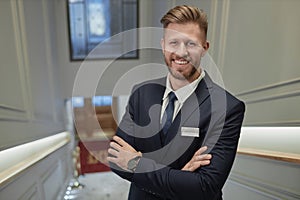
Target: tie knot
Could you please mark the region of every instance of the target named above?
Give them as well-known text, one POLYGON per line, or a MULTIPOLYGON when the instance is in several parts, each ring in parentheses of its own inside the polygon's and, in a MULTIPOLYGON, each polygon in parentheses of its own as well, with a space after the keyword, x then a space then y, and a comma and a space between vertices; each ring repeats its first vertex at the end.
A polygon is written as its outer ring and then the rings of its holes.
POLYGON ((177 100, 177 98, 174 92, 170 92, 168 95, 169 99, 169 102, 175 102, 173 101, 177 100))

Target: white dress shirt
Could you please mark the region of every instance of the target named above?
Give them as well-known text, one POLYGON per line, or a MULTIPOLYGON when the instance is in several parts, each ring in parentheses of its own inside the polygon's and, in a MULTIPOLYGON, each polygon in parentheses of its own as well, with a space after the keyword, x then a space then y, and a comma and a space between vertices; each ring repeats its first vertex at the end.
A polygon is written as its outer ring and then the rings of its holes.
POLYGON ((173 121, 180 110, 185 101, 190 97, 195 90, 202 79, 204 78, 205 74, 204 70, 201 70, 201 73, 199 77, 195 80, 189 84, 175 91, 172 89, 169 78, 170 74, 170 72, 168 75, 166 81, 166 89, 163 96, 163 101, 161 111, 160 122, 162 122, 163 115, 168 104, 169 100, 168 96, 171 91, 173 91, 175 94, 177 98, 177 99, 174 103, 174 110, 173 119, 172 119, 173 121))

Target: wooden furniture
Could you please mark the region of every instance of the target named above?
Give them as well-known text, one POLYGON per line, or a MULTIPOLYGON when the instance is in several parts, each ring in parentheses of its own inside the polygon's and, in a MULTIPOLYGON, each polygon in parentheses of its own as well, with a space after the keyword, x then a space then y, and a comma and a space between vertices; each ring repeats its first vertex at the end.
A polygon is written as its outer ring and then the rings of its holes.
POLYGON ((78 107, 74 108, 74 124, 78 141, 78 146, 80 149, 79 161, 80 165, 79 174, 107 171, 111 170, 110 169, 106 160, 107 156, 107 151, 109 143, 116 131, 117 126, 116 122, 114 118, 116 110, 114 104, 110 105, 98 106, 93 106, 91 98, 84 98, 84 107, 78 107))

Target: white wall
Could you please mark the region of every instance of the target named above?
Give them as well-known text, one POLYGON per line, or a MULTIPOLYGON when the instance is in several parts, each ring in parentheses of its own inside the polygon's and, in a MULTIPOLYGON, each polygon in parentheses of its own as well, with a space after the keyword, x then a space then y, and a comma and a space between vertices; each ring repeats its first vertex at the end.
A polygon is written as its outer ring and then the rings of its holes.
POLYGON ((0 125, 1 129, 0 140, 0 150, 6 148, 30 141, 63 131, 64 130, 63 109, 63 101, 60 91, 60 85, 58 75, 58 68, 55 42, 57 37, 50 31, 55 30, 55 23, 53 19, 54 5, 52 1, 42 0, 43 1, 30 0, 26 1, 8 0, 2 0, 0 3, 0 23, 1 27, 0 32, 0 61, 1 59, 0 68, 0 90, 1 94, 0 99, 0 125))
MULTIPOLYGON (((2 156, 7 149, 42 138, 59 133, 65 130, 64 115, 64 100, 61 96, 58 60, 56 50, 56 23, 54 18, 54 1, 50 0, 0 0, 0 7, 0 82, 0 153, 2 156)), ((24 150, 20 150, 16 152, 8 159, 1 158, 0 165, 0 199, 54 199, 59 192, 65 189, 66 182, 70 179, 72 169, 71 165, 71 143, 66 143, 64 146, 51 153, 48 154, 41 160, 31 163, 31 156, 14 159, 26 154, 24 150), (8 174, 14 174, 8 179, 3 180, 1 179, 8 174), (31 164, 24 168, 19 168, 24 164, 31 164), (11 160, 14 160, 13 165, 11 160)), ((42 152, 33 148, 28 147, 27 151, 31 151, 32 155, 38 155, 42 152)))
POLYGON ((224 200, 237 200, 241 199, 250 200, 283 200, 281 199, 295 200, 299 199, 300 195, 299 191, 300 191, 299 181, 300 177, 299 168, 299 164, 292 163, 269 159, 266 159, 243 155, 237 155, 237 157, 229 179, 227 181, 223 190, 224 192, 224 200))
POLYGON ((300 31, 299 13, 298 9, 300 5, 299 1, 292 0, 284 1, 273 0, 251 1, 244 1, 233 0, 229 2, 227 18, 228 18, 227 29, 224 51, 223 65, 222 70, 227 87, 241 98, 247 103, 247 112, 245 125, 287 126, 300 124, 300 108, 298 104, 300 100, 300 67, 299 69, 300 41, 299 37, 300 31))

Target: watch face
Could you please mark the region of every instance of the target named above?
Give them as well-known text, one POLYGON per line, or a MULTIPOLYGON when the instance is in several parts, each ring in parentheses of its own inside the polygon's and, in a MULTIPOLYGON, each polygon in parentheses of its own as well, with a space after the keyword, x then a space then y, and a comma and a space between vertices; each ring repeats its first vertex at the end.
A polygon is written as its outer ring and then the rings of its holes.
POLYGON ((127 168, 132 171, 134 171, 137 166, 138 162, 138 161, 141 157, 140 156, 136 156, 136 157, 128 161, 127 168))
POLYGON ((133 159, 132 159, 128 162, 127 167, 130 171, 131 170, 135 169, 137 164, 135 160, 133 159))

